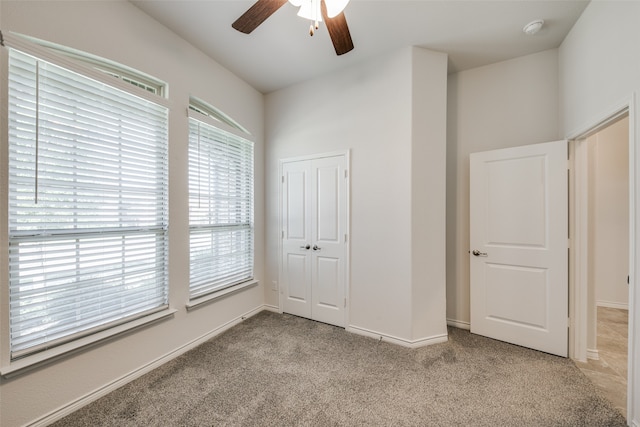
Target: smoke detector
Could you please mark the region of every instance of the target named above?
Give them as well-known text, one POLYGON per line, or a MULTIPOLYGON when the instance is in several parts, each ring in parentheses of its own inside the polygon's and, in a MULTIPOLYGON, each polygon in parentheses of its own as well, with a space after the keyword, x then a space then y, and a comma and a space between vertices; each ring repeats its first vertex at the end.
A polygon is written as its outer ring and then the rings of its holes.
POLYGON ((544 20, 540 19, 539 20, 535 20, 531 22, 524 26, 523 31, 525 33, 528 35, 533 35, 537 33, 542 27, 544 23, 544 20))

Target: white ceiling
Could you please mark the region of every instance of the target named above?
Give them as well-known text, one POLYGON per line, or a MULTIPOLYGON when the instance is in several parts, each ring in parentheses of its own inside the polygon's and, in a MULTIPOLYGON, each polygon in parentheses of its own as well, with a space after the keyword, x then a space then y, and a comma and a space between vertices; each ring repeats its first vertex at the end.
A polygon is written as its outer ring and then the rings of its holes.
POLYGON ((352 0, 344 11, 356 49, 342 56, 336 56, 325 27, 321 27, 312 38, 308 35, 309 22, 297 16, 297 8, 287 3, 248 36, 235 30, 230 25, 255 2, 250 0, 129 0, 142 10, 172 30, 263 93, 267 93, 342 68, 388 51, 407 46, 417 46, 449 54, 449 72, 456 72, 541 51, 559 46, 589 2, 585 0, 496 0, 352 0), (529 36, 523 33, 522 28, 534 19, 545 19, 545 25, 537 35, 529 36))

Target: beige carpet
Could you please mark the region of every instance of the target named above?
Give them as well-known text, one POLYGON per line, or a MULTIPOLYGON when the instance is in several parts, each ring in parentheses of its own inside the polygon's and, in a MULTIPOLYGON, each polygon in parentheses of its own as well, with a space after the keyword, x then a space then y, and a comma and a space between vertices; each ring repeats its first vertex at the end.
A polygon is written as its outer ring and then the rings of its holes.
POLYGON ((466 331, 451 328, 449 342, 418 349, 409 349, 348 333, 342 329, 288 315, 263 312, 165 365, 59 421, 55 426, 609 426, 625 426, 625 420, 596 390, 589 380, 578 370, 572 361, 473 335, 466 331))

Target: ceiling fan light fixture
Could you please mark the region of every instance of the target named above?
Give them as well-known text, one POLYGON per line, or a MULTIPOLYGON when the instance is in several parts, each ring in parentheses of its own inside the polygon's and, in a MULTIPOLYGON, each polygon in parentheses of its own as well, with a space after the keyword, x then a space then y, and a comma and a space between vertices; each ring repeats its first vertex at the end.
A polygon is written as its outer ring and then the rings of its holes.
POLYGON ((233 28, 245 34, 250 34, 268 18, 285 4, 288 3, 301 8, 299 15, 307 14, 306 18, 311 20, 310 36, 319 28, 319 22, 324 19, 328 33, 336 53, 339 56, 347 53, 354 49, 354 45, 343 10, 350 0, 258 0, 231 24, 233 28), (338 14, 332 17, 327 10, 330 5, 331 12, 338 14))
POLYGON ((322 22, 321 4, 321 0, 305 0, 300 2, 300 8, 297 15, 308 20, 316 22, 322 22))
MULTIPOLYGON (((322 22, 321 5, 321 0, 288 0, 290 4, 296 7, 300 7, 298 14, 299 16, 312 21, 322 22)), ((327 8, 327 15, 329 18, 333 18, 341 13, 346 7, 350 0, 324 0, 327 8)))

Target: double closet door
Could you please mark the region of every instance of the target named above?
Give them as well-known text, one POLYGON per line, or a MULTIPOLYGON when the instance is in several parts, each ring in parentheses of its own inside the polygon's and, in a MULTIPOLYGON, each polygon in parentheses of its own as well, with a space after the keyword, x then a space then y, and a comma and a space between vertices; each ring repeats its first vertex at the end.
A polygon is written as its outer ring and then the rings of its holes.
POLYGON ((301 160, 282 161, 282 268, 281 274, 282 304, 284 312, 343 327, 345 326, 346 289, 347 207, 347 164, 345 154, 301 160))

